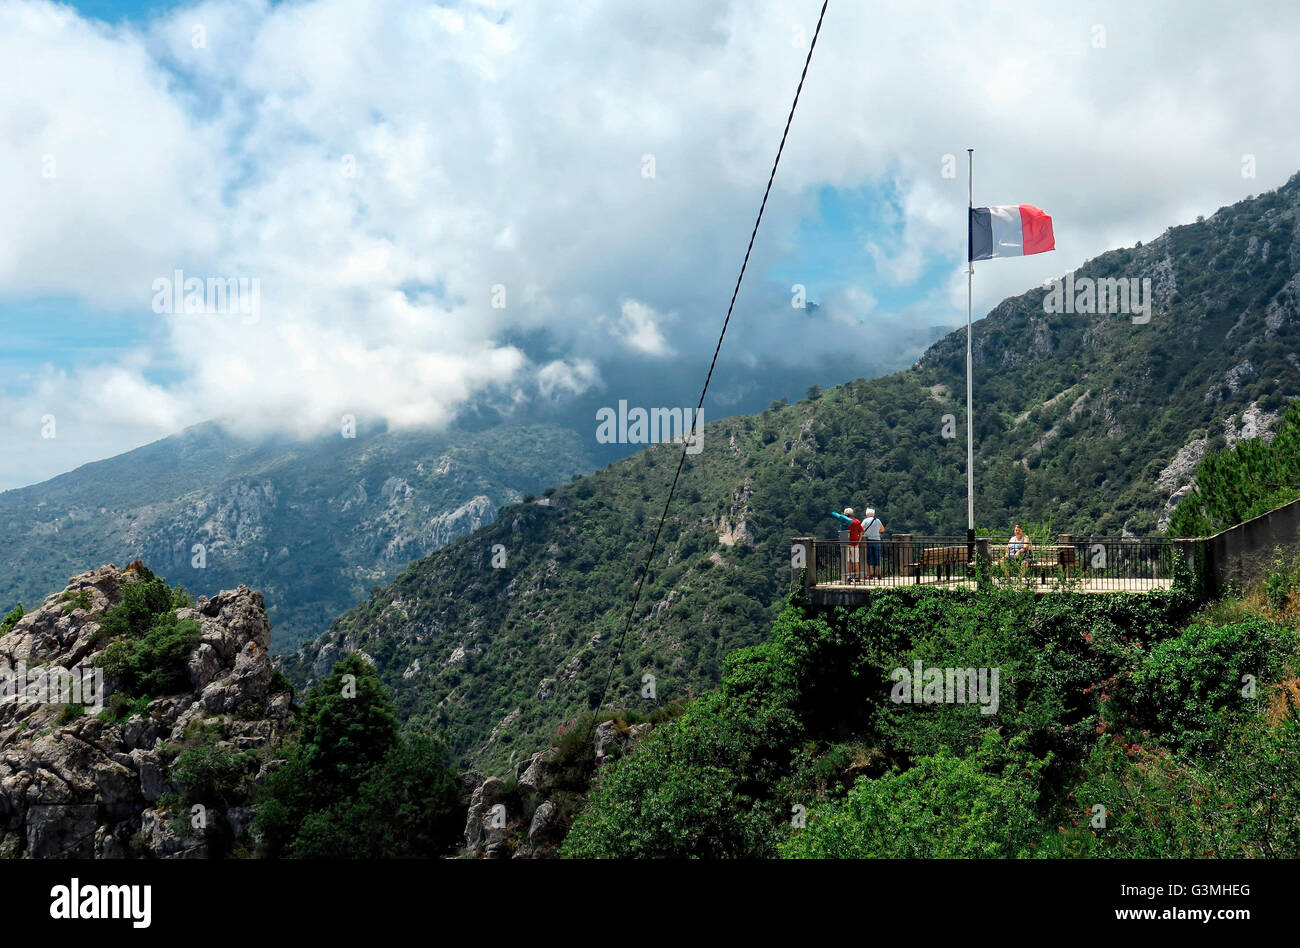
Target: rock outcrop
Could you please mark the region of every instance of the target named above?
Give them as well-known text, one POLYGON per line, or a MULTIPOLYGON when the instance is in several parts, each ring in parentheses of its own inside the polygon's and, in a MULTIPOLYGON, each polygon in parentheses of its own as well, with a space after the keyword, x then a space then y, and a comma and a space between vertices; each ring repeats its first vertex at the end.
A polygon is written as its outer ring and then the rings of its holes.
MULTIPOLYGON (((572 765, 562 760, 558 748, 551 747, 519 762, 510 781, 471 772, 462 775, 462 801, 468 805, 463 855, 468 858, 554 858, 567 830, 574 805, 582 794, 572 787, 572 765)), ((590 738, 595 770, 631 752, 653 727, 648 723, 621 726, 611 719, 598 725, 590 738)))
POLYGON ((94 664, 111 643, 99 627, 106 613, 122 602, 125 585, 141 580, 138 572, 109 565, 74 577, 64 592, 53 594, 0 638, 0 672, 11 685, 0 701, 0 856, 52 858, 201 858, 251 850, 252 793, 276 762, 270 756, 283 732, 293 727, 292 692, 277 686, 268 654, 271 630, 261 595, 241 586, 176 610, 177 621, 192 620, 200 627, 199 640, 186 659, 187 682, 179 693, 151 696, 144 708, 111 702, 119 684, 94 664), (233 785, 214 792, 212 785, 188 786, 177 776, 176 762, 192 751, 237 769, 233 785), (76 672, 88 685, 81 692, 44 688, 55 668, 76 672), (18 685, 16 671, 24 671, 27 685, 18 685), (97 670, 102 688, 93 687, 97 670))

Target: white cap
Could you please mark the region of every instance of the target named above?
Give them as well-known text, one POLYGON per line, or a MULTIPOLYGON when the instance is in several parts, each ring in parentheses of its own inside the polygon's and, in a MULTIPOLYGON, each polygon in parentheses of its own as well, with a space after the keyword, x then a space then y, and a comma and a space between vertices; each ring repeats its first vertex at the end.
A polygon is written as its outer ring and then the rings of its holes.
POLYGON ((853 515, 854 512, 852 507, 846 507, 844 511, 844 515, 853 515))
POLYGON ((875 509, 870 507, 865 510, 865 515, 872 518, 875 514, 875 509))

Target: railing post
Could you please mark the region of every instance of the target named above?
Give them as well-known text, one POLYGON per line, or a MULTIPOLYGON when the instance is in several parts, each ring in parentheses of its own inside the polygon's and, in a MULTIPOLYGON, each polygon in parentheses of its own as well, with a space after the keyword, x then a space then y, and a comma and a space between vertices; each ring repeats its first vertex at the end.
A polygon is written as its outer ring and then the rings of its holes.
POLYGON ((909 575, 909 562, 912 556, 913 534, 897 533, 892 535, 895 543, 895 555, 897 559, 897 575, 904 578, 909 575))
POLYGON ((1074 546, 1075 540, 1074 535, 1066 534, 1057 534, 1057 561, 1062 570, 1063 578, 1068 579, 1070 575, 1071 565, 1075 558, 1074 553, 1074 546), (1069 548, 1068 555, 1066 548, 1069 548))
POLYGON ((801 582, 800 571, 804 572, 802 582, 805 587, 814 587, 817 583, 817 570, 815 540, 811 538, 796 538, 792 541, 791 556, 791 585, 797 585, 801 582))
POLYGON ((974 568, 977 587, 987 584, 989 580, 989 572, 991 563, 990 550, 990 539, 985 537, 975 539, 975 553, 974 568))
POLYGON ((849 530, 840 530, 838 534, 838 540, 837 549, 839 561, 839 582, 847 585, 849 573, 848 567, 849 563, 848 545, 849 535, 849 530))
POLYGON ((1201 600, 1209 599, 1209 581, 1203 551, 1207 545, 1207 541, 1195 539, 1180 539, 1173 541, 1175 550, 1173 576, 1173 586, 1177 589, 1179 577, 1179 565, 1181 561, 1183 577, 1187 584, 1184 590, 1201 600))

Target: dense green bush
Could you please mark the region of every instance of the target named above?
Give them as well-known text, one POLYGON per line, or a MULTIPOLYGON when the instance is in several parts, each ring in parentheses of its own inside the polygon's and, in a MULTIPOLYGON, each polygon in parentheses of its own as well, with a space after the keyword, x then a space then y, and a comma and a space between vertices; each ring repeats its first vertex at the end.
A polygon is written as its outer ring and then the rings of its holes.
POLYGON ((1267 601, 1276 613, 1282 613, 1294 600, 1294 593, 1300 589, 1300 556, 1293 555, 1289 562, 1279 548, 1275 553, 1271 568, 1264 582, 1264 590, 1267 601))
POLYGON ((806 827, 798 830, 780 848, 786 858, 1004 858, 1029 856, 1041 834, 1041 821, 1036 811, 1039 775, 1046 762, 1024 752, 1022 739, 1008 746, 995 731, 985 731, 979 751, 968 757, 955 757, 945 748, 919 758, 907 770, 897 770, 876 779, 861 778, 844 799, 830 802, 808 814, 806 827))
POLYGON ((147 631, 137 638, 117 638, 95 659, 108 676, 117 678, 122 689, 130 695, 155 696, 171 694, 184 689, 187 682, 187 659, 201 639, 201 626, 194 619, 178 619, 173 610, 154 617, 147 631))
POLYGON ((157 616, 173 608, 173 593, 163 580, 153 577, 151 573, 148 578, 127 582, 122 585, 122 601, 115 607, 107 611, 99 622, 101 634, 110 638, 121 638, 134 639, 143 636, 148 630, 157 616))
POLYGON ((701 699, 678 720, 657 727, 635 754, 606 766, 591 806, 578 815, 563 845, 562 855, 581 858, 672 857, 734 857, 774 855, 773 825, 777 814, 760 786, 748 779, 765 742, 760 719, 719 715, 719 697, 713 694, 701 699))
MULTIPOLYGON (((188 681, 187 659, 201 639, 201 625, 193 619, 178 619, 175 608, 187 598, 183 589, 174 591, 162 580, 142 569, 139 580, 126 582, 122 587, 122 601, 104 614, 99 623, 100 635, 109 637, 112 641, 94 660, 109 677, 115 679, 123 697, 135 700, 171 694, 185 689, 188 681)), ((127 706, 120 700, 114 707, 123 709, 127 706)))
POLYGON ((1155 644, 1131 673, 1117 677, 1107 715, 1115 725, 1132 731, 1146 730, 1159 733, 1167 747, 1200 750, 1216 742, 1215 723, 1223 710, 1237 711, 1253 701, 1245 675, 1254 678, 1256 694, 1264 681, 1275 680, 1295 646, 1295 631, 1255 616, 1240 621, 1222 625, 1199 623, 1190 626, 1177 637, 1155 644))
POLYGON ((84 589, 76 592, 66 591, 60 596, 60 601, 64 603, 63 608, 63 615, 69 615, 78 609, 89 610, 92 602, 90 590, 84 589))
MULTIPOLYGON (((658 727, 634 755, 602 769, 587 808, 576 818, 562 853, 569 856, 772 856, 789 833, 792 808, 799 805, 840 822, 898 793, 921 793, 920 786, 996 788, 998 813, 1033 809, 1039 790, 1055 794, 1092 748, 1101 719, 1101 694, 1094 684, 1132 671, 1146 646, 1174 635, 1193 604, 1180 593, 1104 597, 1062 593, 1039 597, 1021 588, 980 593, 893 590, 873 597, 860 609, 817 610, 794 599, 775 622, 770 642, 738 651, 727 658, 721 688, 695 702, 680 720, 658 727), (892 668, 912 668, 916 660, 926 667, 999 669, 997 713, 982 714, 980 704, 905 704, 892 701, 892 668), (994 727, 1013 739, 1017 769, 989 764, 996 755, 987 735, 994 727), (857 810, 836 810, 835 803, 851 785, 857 810)), ((969 844, 980 851, 1027 852, 1035 831, 1020 835, 971 835, 969 844)), ((964 846, 960 832, 934 850, 964 846)))
POLYGON ((256 756, 233 747, 204 744, 181 752, 170 766, 170 773, 185 789, 184 799, 187 806, 198 804, 226 808, 247 797, 250 789, 250 766, 256 756))
POLYGON ((1273 725, 1257 714, 1223 715, 1212 725, 1216 739, 1207 743, 1207 753, 1193 757, 1163 748, 1136 735, 1132 740, 1108 736, 1099 742, 1060 813, 1057 827, 1045 837, 1041 852, 1047 855, 1119 858, 1294 858, 1300 851, 1300 722, 1291 716, 1273 725))
POLYGON ((1280 696, 1294 692, 1297 633, 1293 625, 1260 616, 1246 601, 1192 612, 1198 603, 1184 591, 1105 596, 996 590, 956 594, 909 590, 882 591, 861 608, 816 610, 794 597, 776 622, 770 641, 729 655, 720 688, 695 701, 680 719, 660 726, 630 757, 603 768, 561 851, 569 857, 758 857, 1126 856, 1293 855, 1300 851, 1300 726, 1280 696), (892 701, 890 668, 997 667, 1000 672, 998 712, 981 715, 978 704, 908 704, 892 701), (1098 806, 1111 816, 1097 825, 1098 806))

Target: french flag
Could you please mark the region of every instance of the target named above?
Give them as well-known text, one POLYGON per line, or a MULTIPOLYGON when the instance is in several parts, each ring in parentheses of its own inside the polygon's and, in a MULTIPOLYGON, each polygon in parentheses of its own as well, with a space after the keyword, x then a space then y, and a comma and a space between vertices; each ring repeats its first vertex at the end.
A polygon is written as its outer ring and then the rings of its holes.
POLYGON ((969 261, 1035 254, 1055 249, 1052 218, 1042 210, 1032 205, 1010 205, 1008 206, 972 207, 969 212, 969 261))

